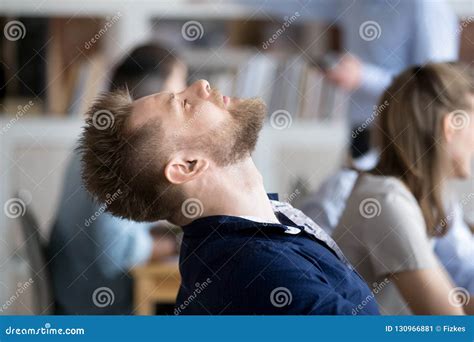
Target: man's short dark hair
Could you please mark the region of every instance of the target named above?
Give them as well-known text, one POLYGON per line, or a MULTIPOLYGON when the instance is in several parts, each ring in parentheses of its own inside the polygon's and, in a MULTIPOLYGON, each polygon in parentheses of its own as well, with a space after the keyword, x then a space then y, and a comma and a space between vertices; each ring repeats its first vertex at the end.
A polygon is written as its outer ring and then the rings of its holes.
POLYGON ((101 94, 87 112, 86 121, 78 149, 82 154, 82 175, 84 183, 87 189, 98 201, 107 205, 107 210, 116 216, 137 221, 155 221, 169 218, 172 214, 181 204, 177 190, 165 179, 163 171, 169 147, 165 144, 159 120, 155 119, 140 127, 131 129, 129 123, 129 119, 132 113, 132 98, 126 89, 101 94))

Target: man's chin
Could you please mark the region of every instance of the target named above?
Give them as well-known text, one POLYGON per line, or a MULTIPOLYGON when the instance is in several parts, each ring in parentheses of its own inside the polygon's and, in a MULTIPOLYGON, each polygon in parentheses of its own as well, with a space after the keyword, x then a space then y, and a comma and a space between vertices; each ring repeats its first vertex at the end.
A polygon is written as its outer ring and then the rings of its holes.
POLYGON ((221 127, 211 134, 209 142, 206 147, 211 149, 211 154, 218 165, 228 165, 241 160, 249 156, 254 149, 256 145, 260 131, 263 126, 263 122, 266 115, 266 107, 263 100, 256 98, 246 99, 232 98, 231 104, 227 110, 230 115, 231 119, 223 123, 221 127))
POLYGON ((229 111, 232 116, 240 120, 255 120, 253 119, 262 120, 262 122, 265 117, 266 113, 266 107, 265 102, 260 98, 256 97, 254 98, 245 98, 247 99, 239 98, 231 98, 228 108, 229 111))
POLYGON ((248 99, 240 99, 235 108, 229 111, 236 123, 236 129, 238 133, 238 141, 236 142, 238 149, 242 151, 246 150, 252 152, 254 148, 264 121, 266 114, 266 106, 263 100, 259 98, 252 98, 248 99))

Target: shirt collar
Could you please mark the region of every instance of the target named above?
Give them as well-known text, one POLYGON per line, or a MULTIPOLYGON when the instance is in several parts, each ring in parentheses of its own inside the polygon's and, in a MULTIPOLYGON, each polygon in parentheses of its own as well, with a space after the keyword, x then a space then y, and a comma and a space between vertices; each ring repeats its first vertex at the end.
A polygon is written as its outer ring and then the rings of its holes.
MULTIPOLYGON (((186 225, 182 227, 184 234, 190 236, 204 236, 209 234, 218 230, 223 233, 228 232, 239 231, 247 229, 254 229, 264 227, 267 229, 272 228, 287 229, 286 224, 295 224, 287 219, 284 215, 280 215, 276 212, 278 218, 281 223, 276 223, 258 222, 245 217, 221 215, 216 215, 198 218, 186 225)), ((271 202, 277 201, 279 197, 277 193, 268 193, 267 195, 271 202)))
POLYGON ((278 193, 267 193, 267 195, 270 200, 277 201, 279 200, 279 196, 278 193))
POLYGON ((276 229, 281 232, 292 235, 299 234, 303 231, 322 242, 343 262, 351 269, 353 268, 333 239, 321 228, 313 221, 305 215, 299 210, 294 208, 288 203, 281 202, 271 199, 279 197, 274 194, 268 194, 273 210, 281 224, 256 222, 242 217, 219 215, 199 218, 187 225, 182 227, 185 236, 209 236, 213 233, 224 234, 237 231, 242 232, 251 228, 254 232, 263 229, 266 231, 276 229))
POLYGON ((185 236, 207 236, 214 232, 225 233, 241 231, 249 229, 259 229, 263 227, 266 229, 277 228, 281 230, 284 225, 276 223, 263 223, 236 216, 214 215, 215 216, 210 216, 199 218, 182 227, 183 232, 185 236))

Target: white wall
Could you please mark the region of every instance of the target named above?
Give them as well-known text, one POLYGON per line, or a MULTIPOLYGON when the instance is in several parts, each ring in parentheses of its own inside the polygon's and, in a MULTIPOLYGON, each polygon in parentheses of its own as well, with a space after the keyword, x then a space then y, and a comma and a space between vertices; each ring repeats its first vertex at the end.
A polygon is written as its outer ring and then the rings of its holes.
MULTIPOLYGON (((10 218, 5 215, 5 203, 10 199, 16 197, 18 192, 22 191, 25 201, 30 197, 31 201, 30 205, 38 220, 43 235, 47 236, 53 220, 58 202, 64 170, 68 160, 72 145, 75 141, 82 123, 78 120, 50 119, 31 119, 23 118, 13 123, 10 118, 0 120, 0 125, 3 129, 0 135, 0 173, 1 177, 0 196, 0 203, 2 207, 2 215, 0 215, 0 306, 7 302, 11 295, 15 293, 18 283, 25 283, 31 276, 29 267, 25 260, 23 245, 24 241, 19 223, 19 218, 10 218)), ((19 313, 28 314, 29 293, 16 300, 8 308, 7 313, 19 313)))

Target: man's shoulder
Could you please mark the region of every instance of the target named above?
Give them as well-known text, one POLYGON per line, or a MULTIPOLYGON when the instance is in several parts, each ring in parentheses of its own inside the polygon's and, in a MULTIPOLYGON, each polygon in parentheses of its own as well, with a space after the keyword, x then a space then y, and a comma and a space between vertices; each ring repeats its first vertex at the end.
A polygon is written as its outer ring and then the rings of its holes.
POLYGON ((217 273, 218 280, 214 289, 231 304, 224 312, 229 314, 244 313, 248 310, 256 314, 350 314, 353 306, 365 296, 357 296, 363 285, 352 271, 334 257, 324 254, 324 246, 319 253, 319 243, 309 240, 315 247, 310 249, 303 246, 299 236, 288 237, 288 243, 279 243, 272 240, 254 239, 240 249, 228 264, 217 273), (348 297, 343 296, 345 292, 350 293, 348 297), (339 281, 337 289, 333 286, 339 281))
MULTIPOLYGON (((214 233, 204 243, 195 248, 186 243, 186 251, 182 258, 182 270, 184 283, 189 285, 181 288, 180 299, 186 298, 190 295, 186 289, 208 277, 212 280, 212 290, 200 297, 200 301, 212 312, 224 314, 332 314, 339 313, 350 314, 354 303, 358 303, 365 296, 359 296, 362 286, 361 280, 323 244, 298 228, 287 230, 284 225, 274 225, 256 224, 248 229, 240 229, 226 235, 214 233), (186 270, 200 275, 188 278, 186 270), (351 294, 346 297, 345 292, 351 294)), ((190 313, 201 312, 202 308, 197 306, 193 309, 189 308, 190 313)))
POLYGON ((285 273, 287 278, 301 278, 301 271, 309 274, 313 274, 317 273, 323 275, 324 271, 321 262, 322 260, 326 265, 331 263, 323 261, 329 258, 333 258, 332 253, 326 248, 303 233, 296 235, 267 231, 267 232, 255 235, 245 243, 239 246, 234 251, 229 251, 232 255, 232 261, 233 267, 229 270, 234 276, 243 277, 249 277, 253 278, 257 274, 264 277, 267 281, 274 278, 281 279, 281 274, 285 273))

